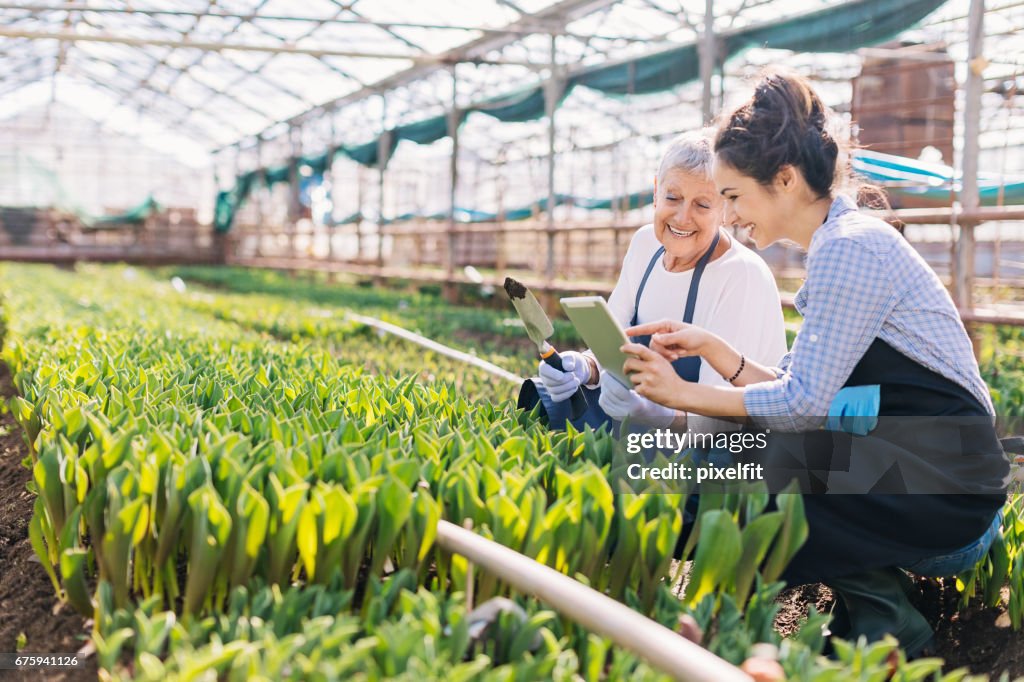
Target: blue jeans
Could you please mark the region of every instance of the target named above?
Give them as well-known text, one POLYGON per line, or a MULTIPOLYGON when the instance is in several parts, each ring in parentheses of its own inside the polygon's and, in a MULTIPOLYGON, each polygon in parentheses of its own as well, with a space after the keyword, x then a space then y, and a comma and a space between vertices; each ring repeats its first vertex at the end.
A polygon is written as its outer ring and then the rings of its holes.
POLYGON ((901 567, 918 575, 929 577, 946 577, 955 575, 971 568, 985 556, 1000 531, 1002 516, 1002 512, 998 512, 989 527, 980 538, 964 547, 944 555, 929 558, 901 567))

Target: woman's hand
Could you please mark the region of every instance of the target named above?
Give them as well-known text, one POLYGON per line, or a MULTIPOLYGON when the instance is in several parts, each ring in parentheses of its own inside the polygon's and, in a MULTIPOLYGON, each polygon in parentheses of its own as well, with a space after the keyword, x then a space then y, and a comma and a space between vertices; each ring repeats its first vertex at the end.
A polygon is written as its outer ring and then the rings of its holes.
POLYGON ((683 357, 704 355, 717 337, 701 327, 674 320, 665 320, 658 322, 639 325, 626 330, 629 336, 651 335, 650 348, 668 360, 673 361, 683 357))
POLYGON ((610 376, 606 371, 602 373, 600 381, 601 389, 599 404, 603 411, 610 417, 619 421, 629 418, 632 422, 656 428, 668 428, 672 426, 678 416, 676 410, 658 404, 639 395, 635 391, 621 385, 618 380, 610 376))
POLYGON ((629 375, 634 385, 634 389, 637 394, 662 405, 678 409, 685 409, 680 407, 680 400, 687 389, 689 383, 680 378, 668 360, 661 355, 641 344, 629 343, 622 346, 620 350, 631 356, 624 364, 623 371, 629 375))

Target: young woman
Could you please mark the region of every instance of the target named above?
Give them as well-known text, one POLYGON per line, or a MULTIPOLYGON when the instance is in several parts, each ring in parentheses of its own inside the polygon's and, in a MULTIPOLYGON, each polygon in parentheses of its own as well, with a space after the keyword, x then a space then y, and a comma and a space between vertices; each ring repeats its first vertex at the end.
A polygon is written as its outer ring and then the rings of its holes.
POLYGON ((855 201, 837 191, 839 144, 831 132, 830 113, 803 78, 776 73, 763 76, 751 99, 722 121, 715 142, 714 180, 733 223, 747 228, 759 249, 785 239, 807 251, 807 277, 794 302, 805 320, 792 348, 774 368, 759 363, 704 329, 671 321, 635 326, 626 333, 652 335, 650 347, 630 343, 622 349, 635 356, 625 364, 639 395, 677 410, 746 420, 771 431, 800 433, 788 441, 786 453, 805 463, 838 457, 843 442, 849 470, 877 451, 895 452, 900 468, 887 471, 861 495, 803 495, 810 535, 784 576, 790 584, 823 581, 838 593, 847 623, 832 630, 847 637, 896 635, 911 656, 924 649, 933 632, 902 590, 902 567, 922 573, 952 575, 983 556, 998 529, 998 511, 1005 500, 1007 465, 992 424, 993 407, 956 308, 938 277, 896 230, 882 220, 859 212, 855 201), (843 388, 857 387, 875 395, 879 425, 870 436, 844 438, 820 430, 833 400, 843 388), (731 388, 684 382, 670 369, 669 360, 697 355, 730 381, 731 388), (916 469, 929 472, 917 489, 901 483, 901 474, 916 469), (927 419, 928 429, 915 428, 919 419, 927 419))

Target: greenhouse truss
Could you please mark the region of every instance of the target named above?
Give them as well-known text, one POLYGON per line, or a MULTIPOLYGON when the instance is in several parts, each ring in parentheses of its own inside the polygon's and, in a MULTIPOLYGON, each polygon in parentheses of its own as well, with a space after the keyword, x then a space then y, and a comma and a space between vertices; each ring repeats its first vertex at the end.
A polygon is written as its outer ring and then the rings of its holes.
MULTIPOLYGON (((736 0, 708 3, 697 0, 565 0, 561 2, 464 1, 412 5, 394 0, 264 2, 95 3, 0 3, 1 72, 0 115, 34 101, 66 102, 113 128, 130 131, 140 142, 188 158, 193 165, 209 167, 211 153, 221 190, 216 219, 225 230, 252 188, 292 178, 291 165, 304 165, 313 174, 339 160, 377 168, 399 155, 415 163, 452 154, 442 143, 458 124, 459 153, 490 162, 523 162, 548 155, 547 107, 557 107, 557 153, 610 148, 635 140, 645 159, 657 154, 644 142, 701 124, 702 112, 729 100, 759 65, 780 63, 812 71, 837 106, 847 98, 839 83, 857 72, 857 50, 900 36, 925 44, 945 43, 954 59, 963 52, 967 2, 873 0, 798 2, 783 0, 736 0), (710 76, 699 70, 706 35, 716 38, 710 76), (711 77, 718 89, 714 104, 701 104, 701 81, 711 77), (426 156, 398 149, 402 142, 443 145, 426 156), (711 32, 706 31, 705 5, 712 6, 711 32)), ((999 49, 1024 22, 1018 3, 991 4, 988 8, 991 55, 1011 54, 999 49)), ((459 210, 494 215, 497 207, 470 194, 447 204, 397 207, 385 221, 412 214, 434 215, 459 210)), ((642 189, 635 180, 625 187, 610 178, 587 190, 558 191, 599 202, 642 189)), ((1019 65, 995 58, 989 69, 990 90, 1016 88, 1019 65)), ((995 100, 990 139, 1007 144, 999 134, 1019 114, 995 100)), ((513 209, 545 199, 543 191, 512 192, 506 203, 513 209)), ((369 213, 365 206, 340 207, 333 219, 369 213)), ((564 184, 567 162, 558 166, 556 183, 564 184)))

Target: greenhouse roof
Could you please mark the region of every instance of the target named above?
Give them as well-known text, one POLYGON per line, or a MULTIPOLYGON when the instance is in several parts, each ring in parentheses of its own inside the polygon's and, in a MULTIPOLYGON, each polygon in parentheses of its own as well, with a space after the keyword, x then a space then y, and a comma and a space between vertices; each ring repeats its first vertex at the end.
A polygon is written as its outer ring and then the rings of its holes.
MULTIPOLYGON (((675 89, 696 74, 677 74, 644 87, 642 55, 659 54, 678 70, 687 49, 695 57, 704 22, 705 0, 438 0, 428 3, 391 0, 180 0, 173 2, 89 0, 68 2, 0 3, 0 119, 30 104, 60 100, 117 129, 130 130, 152 146, 204 157, 227 146, 253 147, 257 138, 295 144, 286 124, 301 126, 302 151, 324 151, 324 146, 372 144, 381 132, 445 115, 454 102, 461 111, 542 86, 552 72, 552 44, 558 76, 579 79, 563 119, 598 116, 608 122, 606 135, 583 134, 583 144, 601 144, 637 132, 637 124, 624 114, 623 95, 672 91, 671 97, 650 96, 641 107, 655 123, 642 125, 645 135, 680 126, 657 122, 681 99, 675 89)), ((729 63, 731 71, 786 59, 773 46, 798 51, 849 52, 902 32, 924 17, 923 42, 963 43, 967 0, 854 0, 719 0, 714 3, 714 29, 725 57, 743 56, 729 63), (807 23, 790 26, 787 42, 768 30, 809 16, 861 5, 890 18, 877 21, 876 33, 859 34, 865 23, 858 21, 842 27, 843 41, 835 35, 807 33, 807 23)), ((790 61, 841 81, 851 75, 851 55, 795 55, 790 61)), ((1008 37, 1022 24, 1018 1, 996 17, 1008 37)), ((480 141, 493 146, 523 133, 497 130, 480 141)))

